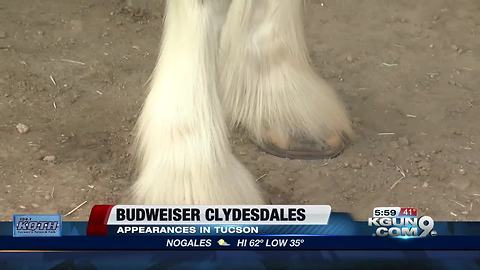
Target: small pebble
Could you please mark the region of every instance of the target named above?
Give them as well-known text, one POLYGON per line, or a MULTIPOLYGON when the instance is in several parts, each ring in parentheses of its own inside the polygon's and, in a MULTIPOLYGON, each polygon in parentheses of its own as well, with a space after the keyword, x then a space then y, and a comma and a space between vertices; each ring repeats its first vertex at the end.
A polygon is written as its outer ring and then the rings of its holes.
POLYGON ((351 168, 356 169, 361 169, 362 167, 362 165, 360 163, 356 162, 355 162, 351 164, 351 168))
POLYGON ((27 133, 30 129, 27 125, 20 123, 16 125, 16 127, 17 131, 21 134, 23 134, 27 133))
POLYGON ((52 155, 46 155, 48 156, 44 156, 42 159, 43 161, 50 162, 54 162, 56 160, 56 156, 52 155))
POLYGON ((454 44, 450 46, 452 47, 451 48, 456 51, 460 48, 456 45, 454 44))
POLYGON ((418 167, 419 168, 427 170, 430 170, 431 166, 430 162, 423 160, 419 162, 418 163, 417 165, 418 167))
POLYGON ((465 175, 466 173, 465 169, 462 168, 458 170, 458 173, 461 175, 465 175))
POLYGON ((346 57, 346 61, 350 63, 353 62, 353 57, 351 55, 347 55, 346 57))
POLYGON ((410 144, 410 142, 407 137, 402 137, 398 139, 399 144, 405 146, 409 146, 410 144))
POLYGON ((467 189, 470 185, 471 184, 467 177, 458 177, 460 178, 456 178, 449 183, 449 185, 463 191, 467 189))
POLYGON ((428 171, 424 170, 421 170, 420 173, 421 176, 429 176, 430 175, 428 171))
POLYGON ((394 141, 390 143, 390 146, 393 148, 398 149, 400 147, 398 143, 399 142, 394 141))
POLYGON ((30 204, 33 206, 31 207, 38 208, 39 206, 39 205, 35 203, 30 204))
POLYGON ((357 124, 361 124, 362 123, 362 119, 358 117, 354 117, 353 116, 352 121, 357 124))
POLYGON ((19 208, 24 209, 26 209, 26 207, 22 205, 19 205, 19 208))
POLYGON ((363 167, 368 165, 369 161, 366 159, 361 159, 360 162, 361 166, 363 167))
POLYGON ((422 185, 423 188, 427 188, 429 186, 428 182, 424 182, 422 185))

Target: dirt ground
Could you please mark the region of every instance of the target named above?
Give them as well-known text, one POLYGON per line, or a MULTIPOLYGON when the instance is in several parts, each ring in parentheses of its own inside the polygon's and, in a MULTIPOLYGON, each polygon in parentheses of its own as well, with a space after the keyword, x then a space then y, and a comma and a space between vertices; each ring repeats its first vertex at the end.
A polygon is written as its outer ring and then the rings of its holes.
MULTIPOLYGON (((357 136, 353 144, 339 157, 331 160, 303 161, 280 159, 261 152, 242 135, 236 134, 232 138, 235 153, 255 176, 272 203, 299 204, 331 204, 334 211, 351 212, 357 219, 366 219, 375 206, 412 206, 438 220, 480 220, 480 15, 480 1, 474 0, 400 0, 392 1, 370 0, 310 1, 307 30, 313 64, 319 73, 336 88, 348 106, 357 136)), ((130 157, 133 127, 145 94, 144 85, 154 66, 161 35, 162 10, 154 0, 145 0, 131 8, 121 1, 69 0, 2 0, 0 4, 0 220, 11 219, 12 213, 67 213, 81 204, 66 220, 86 220, 93 204, 116 204, 132 183, 130 157), (23 127, 19 123, 29 127, 28 133, 21 133, 23 127)))

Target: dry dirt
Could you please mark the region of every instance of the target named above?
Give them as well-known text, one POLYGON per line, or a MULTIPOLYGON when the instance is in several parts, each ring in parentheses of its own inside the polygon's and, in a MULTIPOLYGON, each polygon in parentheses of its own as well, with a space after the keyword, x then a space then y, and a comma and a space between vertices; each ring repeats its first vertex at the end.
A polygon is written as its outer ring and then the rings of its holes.
MULTIPOLYGON (((366 219, 374 206, 417 206, 421 213, 445 220, 480 220, 480 88, 480 1, 476 0, 402 0, 392 1, 370 0, 312 1, 308 11, 308 37, 313 63, 318 72, 337 89, 351 113, 357 135, 353 145, 340 156, 332 160, 305 161, 285 160, 264 154, 240 135, 233 135, 234 152, 255 176, 272 203, 331 204, 334 210, 353 213, 358 219, 366 219)), ((10 219, 13 213, 66 213, 86 201, 78 210, 67 216, 66 220, 86 220, 93 204, 117 204, 132 182, 129 149, 132 139, 132 129, 145 95, 144 85, 154 66, 162 28, 162 10, 154 0, 138 2, 131 8, 121 1, 69 0, 2 0, 0 4, 0 220, 10 219), (29 127, 28 133, 20 134, 16 127, 19 122, 29 127)))

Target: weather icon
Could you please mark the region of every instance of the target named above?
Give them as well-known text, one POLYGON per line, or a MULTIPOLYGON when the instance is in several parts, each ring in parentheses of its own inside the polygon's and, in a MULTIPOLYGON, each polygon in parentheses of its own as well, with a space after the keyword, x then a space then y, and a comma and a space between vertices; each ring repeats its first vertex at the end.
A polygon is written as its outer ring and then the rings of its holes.
POLYGON ((221 246, 229 246, 231 245, 224 240, 225 239, 219 239, 217 243, 221 246))

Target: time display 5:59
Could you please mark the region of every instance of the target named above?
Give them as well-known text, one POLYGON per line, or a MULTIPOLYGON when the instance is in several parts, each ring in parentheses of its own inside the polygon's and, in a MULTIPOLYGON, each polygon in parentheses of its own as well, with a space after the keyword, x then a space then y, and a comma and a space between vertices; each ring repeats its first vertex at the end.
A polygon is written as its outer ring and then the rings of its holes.
POLYGON ((396 217, 399 215, 400 211, 400 207, 375 207, 373 211, 373 217, 396 217))

